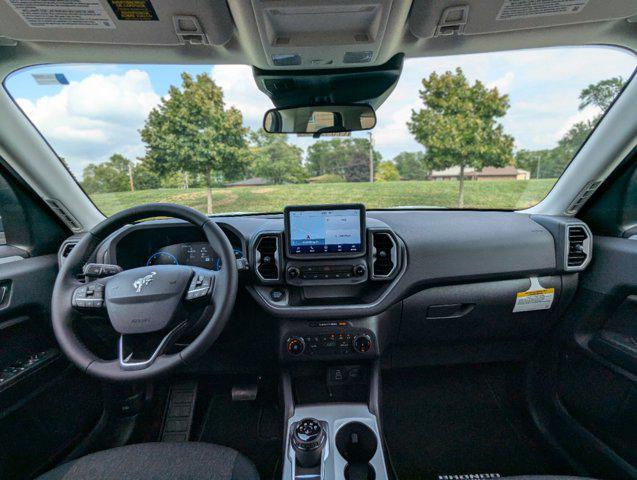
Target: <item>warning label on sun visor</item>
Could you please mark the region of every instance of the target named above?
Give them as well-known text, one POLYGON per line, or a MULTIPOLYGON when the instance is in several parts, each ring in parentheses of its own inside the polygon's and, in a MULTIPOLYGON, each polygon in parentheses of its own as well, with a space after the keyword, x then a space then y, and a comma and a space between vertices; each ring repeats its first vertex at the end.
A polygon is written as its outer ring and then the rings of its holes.
POLYGON ((587 4, 589 0, 504 0, 503 4, 495 20, 512 20, 528 18, 579 13, 587 4))
POLYGON ((107 0, 119 20, 126 21, 154 21, 158 20, 157 15, 150 1, 151 0, 107 0))
POLYGON ((513 313, 541 310, 547 310, 551 308, 554 298, 555 292, 555 288, 545 288, 541 286, 537 277, 532 277, 529 290, 522 292, 518 292, 516 295, 516 301, 513 309, 513 313))
POLYGON ((41 28, 78 28, 101 29, 115 29, 114 21, 111 19, 99 0, 4 0, 30 27, 41 28))

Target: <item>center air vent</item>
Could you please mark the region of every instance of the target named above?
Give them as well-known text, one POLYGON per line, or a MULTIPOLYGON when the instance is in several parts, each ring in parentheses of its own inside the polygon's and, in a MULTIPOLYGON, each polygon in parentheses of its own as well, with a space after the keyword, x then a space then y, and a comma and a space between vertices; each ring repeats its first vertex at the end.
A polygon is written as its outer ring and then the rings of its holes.
POLYGON ((258 239, 256 247, 256 254, 255 256, 257 273, 262 280, 279 280, 279 264, 278 260, 279 242, 279 237, 274 235, 263 235, 258 239))
POLYGON ((568 270, 581 270, 589 263, 591 252, 591 236, 589 231, 584 225, 567 225, 566 268, 568 270))
POLYGON ((372 279, 386 279, 392 275, 396 269, 397 263, 397 246, 392 235, 386 232, 372 232, 372 279))

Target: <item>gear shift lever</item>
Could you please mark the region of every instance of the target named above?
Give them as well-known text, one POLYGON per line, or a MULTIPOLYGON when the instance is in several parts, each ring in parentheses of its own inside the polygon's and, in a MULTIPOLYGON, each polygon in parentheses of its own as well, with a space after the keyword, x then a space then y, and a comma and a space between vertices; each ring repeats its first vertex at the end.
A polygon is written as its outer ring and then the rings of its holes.
POLYGON ((311 468, 319 465, 321 461, 322 452, 326 439, 326 434, 320 422, 313 418, 305 418, 297 423, 292 435, 291 442, 293 448, 296 454, 296 460, 299 465, 304 468, 311 468))

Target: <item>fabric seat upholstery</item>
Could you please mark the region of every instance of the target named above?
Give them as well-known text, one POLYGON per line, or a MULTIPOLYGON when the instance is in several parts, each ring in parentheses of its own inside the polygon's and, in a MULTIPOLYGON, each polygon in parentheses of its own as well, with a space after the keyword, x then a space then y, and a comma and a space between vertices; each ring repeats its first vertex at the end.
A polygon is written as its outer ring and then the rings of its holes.
POLYGON ((259 476, 252 462, 234 450, 222 446, 204 443, 184 442, 180 443, 153 443, 135 444, 94 453, 64 464, 39 477, 38 480, 85 480, 89 479, 114 480, 259 480, 259 476))

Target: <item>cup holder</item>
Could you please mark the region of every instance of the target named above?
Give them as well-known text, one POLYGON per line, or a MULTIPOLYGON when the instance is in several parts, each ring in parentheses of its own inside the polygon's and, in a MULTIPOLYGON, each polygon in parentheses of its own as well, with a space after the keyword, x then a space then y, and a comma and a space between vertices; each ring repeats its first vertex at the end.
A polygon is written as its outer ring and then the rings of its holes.
POLYGON ((347 464, 344 470, 344 475, 346 480, 375 480, 375 470, 369 462, 375 454, 378 447, 378 443, 376 435, 373 430, 363 423, 357 422, 351 422, 346 424, 338 430, 335 440, 336 446, 341 456, 346 460, 347 464))

